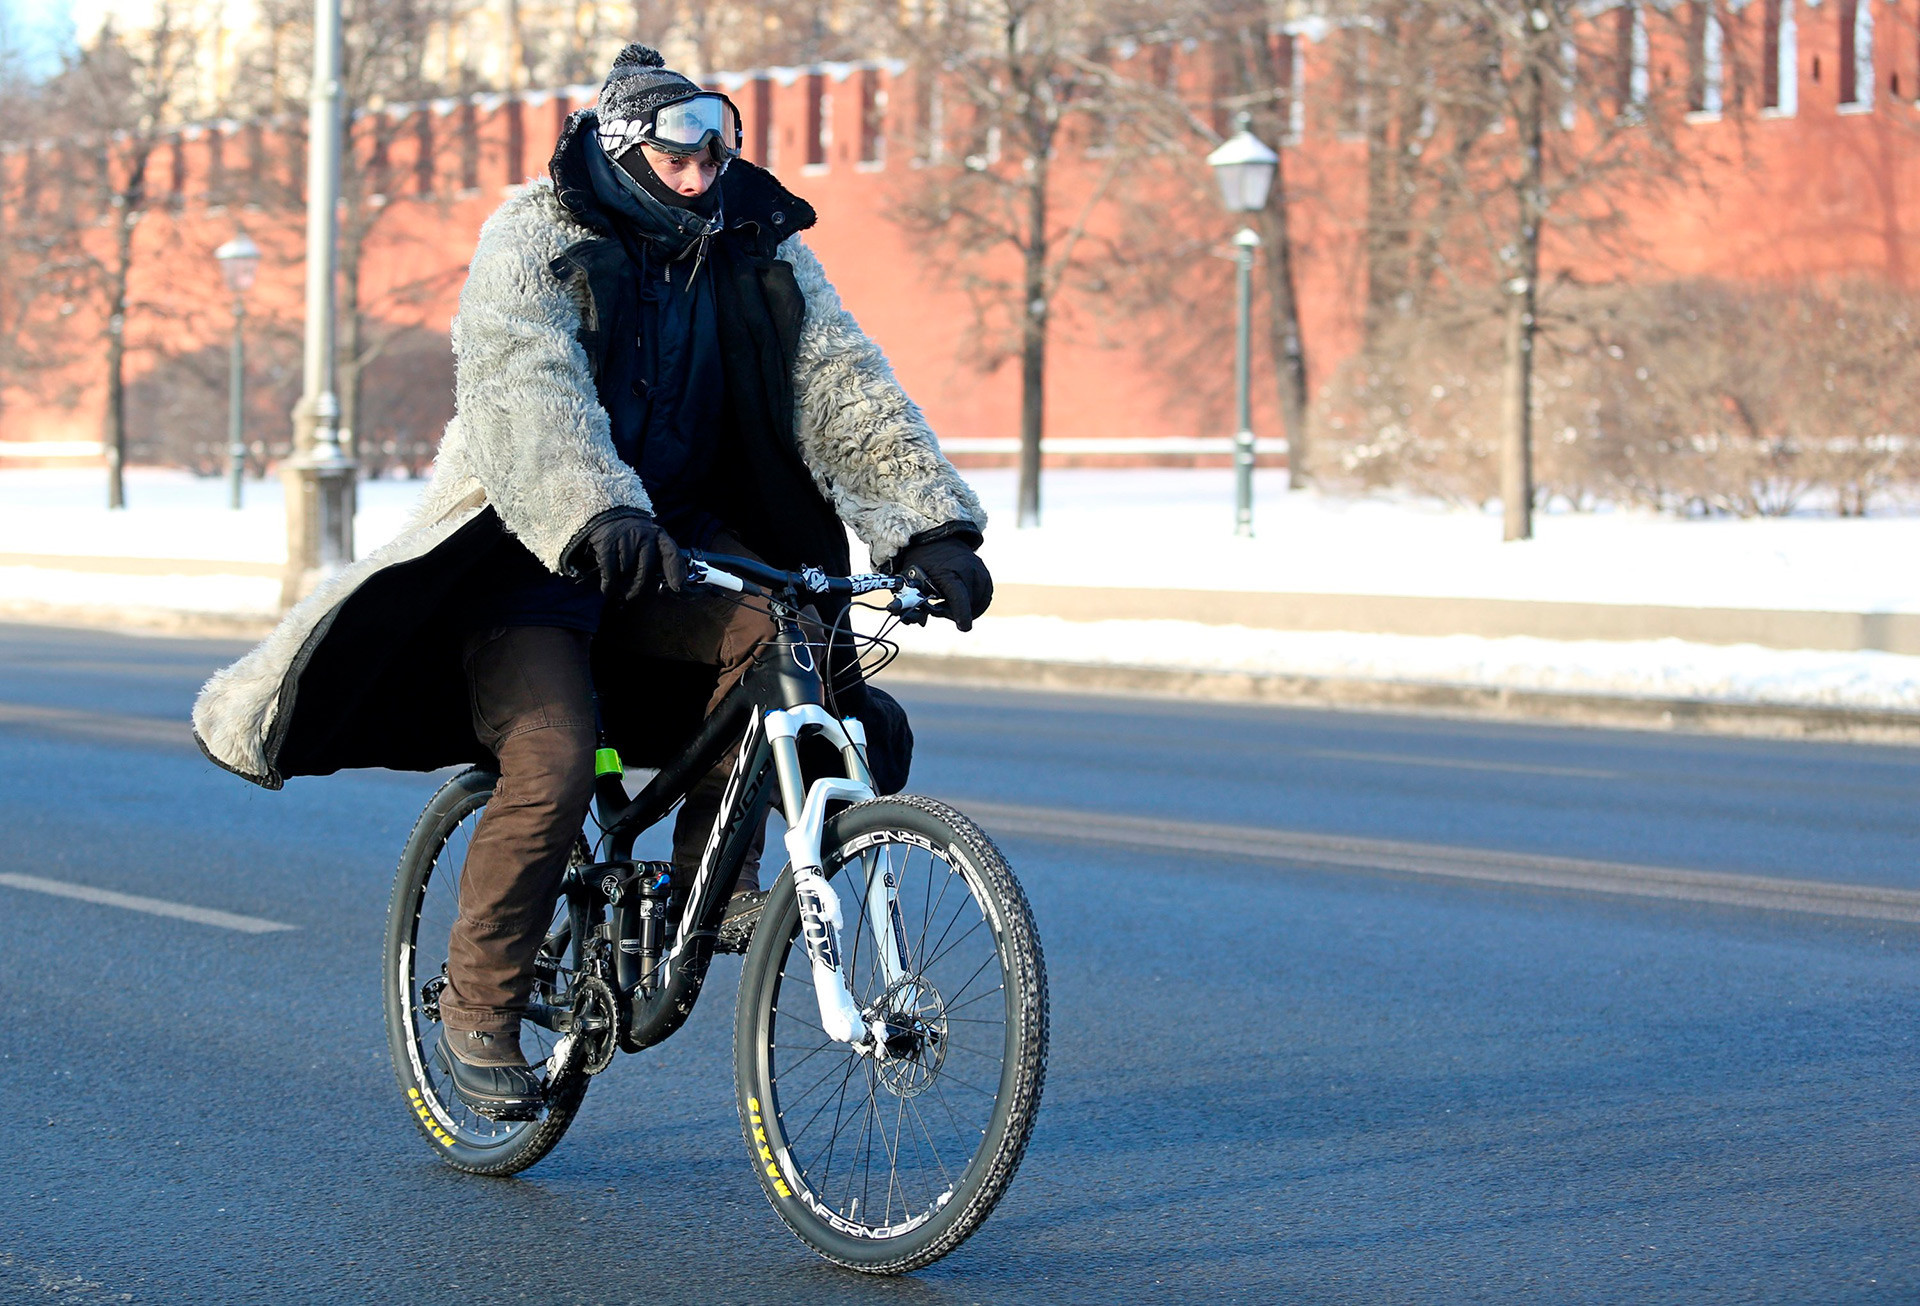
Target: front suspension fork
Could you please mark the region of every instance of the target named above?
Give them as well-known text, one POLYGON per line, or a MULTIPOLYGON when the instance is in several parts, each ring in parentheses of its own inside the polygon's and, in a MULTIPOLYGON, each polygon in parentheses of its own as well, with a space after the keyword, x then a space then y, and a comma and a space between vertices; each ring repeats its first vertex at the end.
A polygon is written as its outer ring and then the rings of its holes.
MULTIPOLYGON (((788 827, 785 838, 823 1030, 831 1037, 860 1049, 878 1048, 887 1038, 885 1021, 864 1017, 848 983, 843 936, 845 924, 840 897, 824 873, 822 847, 827 804, 834 802, 858 803, 876 797, 865 759, 864 731, 857 719, 837 720, 816 704, 769 712, 765 720, 788 827), (850 775, 844 777, 823 777, 804 787, 798 748, 800 731, 813 726, 840 749, 850 775)), ((880 972, 889 990, 908 972, 897 923, 896 888, 890 868, 879 868, 871 851, 861 857, 867 918, 874 935, 880 972)))

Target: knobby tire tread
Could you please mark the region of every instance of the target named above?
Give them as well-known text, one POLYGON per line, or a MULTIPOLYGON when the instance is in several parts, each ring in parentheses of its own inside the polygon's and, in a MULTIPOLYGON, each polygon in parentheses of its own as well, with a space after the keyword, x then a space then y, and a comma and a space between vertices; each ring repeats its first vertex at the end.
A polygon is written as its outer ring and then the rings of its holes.
POLYGON ((945 804, 918 795, 896 794, 852 806, 828 820, 823 854, 847 842, 866 818, 885 826, 887 805, 912 807, 945 827, 972 857, 999 911, 1023 999, 1018 1047, 1012 1054, 1026 1071, 1015 1076, 1005 1127, 977 1184, 964 1197, 959 1214, 943 1224, 931 1240, 883 1261, 862 1261, 839 1255, 803 1230, 797 1221, 818 1219, 790 1199, 779 1198, 758 1160, 747 1099, 766 1091, 755 1072, 749 1088, 748 1043, 761 1039, 758 1017, 762 989, 777 975, 790 940, 765 927, 777 913, 783 921, 793 895, 791 871, 784 873, 766 907, 744 969, 736 1028, 736 1097, 744 1137, 764 1196, 786 1225, 819 1256, 843 1268, 870 1275, 899 1275, 921 1269, 943 1258, 976 1232, 1000 1201, 1023 1160, 1032 1135, 1045 1082, 1048 1042, 1049 1006, 1044 958, 1029 904, 1009 864, 993 840, 968 817, 945 804))

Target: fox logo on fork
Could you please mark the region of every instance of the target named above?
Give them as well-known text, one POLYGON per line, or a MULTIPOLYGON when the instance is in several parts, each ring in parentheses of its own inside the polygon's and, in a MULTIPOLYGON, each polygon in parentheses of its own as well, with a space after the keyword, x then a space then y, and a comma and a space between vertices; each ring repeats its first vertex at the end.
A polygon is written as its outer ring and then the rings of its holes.
POLYGON ((824 900, 813 885, 799 881, 794 888, 801 907, 801 919, 810 960, 831 970, 838 970, 840 962, 833 923, 829 918, 824 900))

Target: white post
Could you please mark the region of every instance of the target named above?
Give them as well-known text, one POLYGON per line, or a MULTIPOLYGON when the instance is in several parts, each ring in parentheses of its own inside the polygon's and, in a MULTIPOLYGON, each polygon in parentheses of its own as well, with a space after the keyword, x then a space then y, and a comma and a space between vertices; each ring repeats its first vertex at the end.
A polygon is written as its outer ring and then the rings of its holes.
POLYGON ((1235 491, 1235 535, 1246 537, 1253 536, 1253 474, 1255 462, 1255 441, 1251 426, 1250 382, 1251 276, 1255 249, 1260 244, 1258 235, 1249 228, 1242 228, 1235 236, 1237 275, 1237 324, 1236 347, 1237 428, 1234 439, 1235 491))

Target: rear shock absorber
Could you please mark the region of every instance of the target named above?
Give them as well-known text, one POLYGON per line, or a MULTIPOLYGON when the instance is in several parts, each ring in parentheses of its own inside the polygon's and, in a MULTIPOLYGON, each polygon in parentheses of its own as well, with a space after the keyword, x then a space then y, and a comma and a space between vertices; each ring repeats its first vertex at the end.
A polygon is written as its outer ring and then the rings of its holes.
POLYGON ((638 920, 634 937, 623 942, 623 950, 630 944, 635 945, 638 965, 638 985, 642 991, 650 991, 656 986, 659 963, 665 949, 671 887, 671 862, 638 862, 631 882, 634 907, 638 920))

